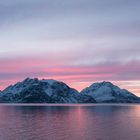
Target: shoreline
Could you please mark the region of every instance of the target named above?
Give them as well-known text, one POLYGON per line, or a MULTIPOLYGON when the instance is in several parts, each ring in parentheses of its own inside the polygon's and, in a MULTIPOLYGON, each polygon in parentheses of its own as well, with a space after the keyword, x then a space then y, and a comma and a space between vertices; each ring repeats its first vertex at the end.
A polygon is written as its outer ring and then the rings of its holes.
POLYGON ((58 107, 61 106, 59 107, 63 106, 61 107, 67 107, 71 106, 75 107, 82 106, 127 106, 140 105, 140 103, 96 103, 90 104, 92 103, 88 104, 56 104, 42 103, 0 103, 0 106, 50 106, 54 107, 52 106, 56 107, 54 106, 58 107))

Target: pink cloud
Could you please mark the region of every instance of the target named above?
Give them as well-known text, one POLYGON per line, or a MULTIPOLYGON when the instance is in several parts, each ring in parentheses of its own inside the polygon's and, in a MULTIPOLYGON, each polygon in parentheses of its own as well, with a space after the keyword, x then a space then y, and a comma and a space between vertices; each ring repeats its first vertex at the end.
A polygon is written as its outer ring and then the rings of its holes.
MULTIPOLYGON (((25 59, 5 60, 0 60, 0 66, 2 66, 0 70, 0 78, 1 76, 0 83, 0 88, 3 89, 10 84, 17 83, 15 82, 20 81, 27 77, 34 77, 50 79, 54 79, 66 82, 66 83, 75 88, 79 90, 79 91, 85 87, 90 85, 91 83, 99 81, 129 81, 140 80, 139 72, 140 66, 140 62, 138 61, 129 62, 125 63, 114 63, 110 64, 110 63, 99 64, 87 66, 82 65, 78 66, 73 65, 70 63, 67 64, 67 60, 62 61, 50 60, 46 59, 24 58, 25 59)), ((135 93, 139 92, 138 87, 136 88, 133 84, 130 88, 130 86, 121 86, 126 88, 132 90, 130 91, 135 91, 135 93)))

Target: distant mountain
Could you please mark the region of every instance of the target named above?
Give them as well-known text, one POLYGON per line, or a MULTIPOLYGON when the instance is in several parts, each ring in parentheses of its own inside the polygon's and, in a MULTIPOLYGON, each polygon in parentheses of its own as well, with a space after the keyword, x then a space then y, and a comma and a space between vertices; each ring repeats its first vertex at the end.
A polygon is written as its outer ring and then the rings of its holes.
POLYGON ((72 88, 71 88, 65 84, 65 83, 54 80, 48 80, 42 79, 44 80, 38 80, 36 77, 35 79, 27 78, 27 79, 14 85, 12 85, 7 88, 1 92, 0 98, 0 102, 3 103, 94 103, 96 102, 91 96, 85 95, 80 94, 79 92, 72 88))
POLYGON ((124 89, 121 89, 118 87, 109 82, 102 82, 100 83, 95 83, 81 91, 81 94, 84 95, 88 95, 95 99, 97 103, 140 103, 140 98, 128 91, 124 89))
POLYGON ((44 80, 39 80, 36 78, 32 79, 30 78, 26 78, 25 80, 14 85, 8 86, 5 90, 1 91, 0 92, 0 103, 97 103, 140 103, 140 98, 128 91, 124 89, 121 89, 118 87, 109 82, 107 82, 95 83, 81 91, 81 93, 74 89, 69 87, 69 86, 62 82, 54 80, 48 80, 42 79, 44 80))

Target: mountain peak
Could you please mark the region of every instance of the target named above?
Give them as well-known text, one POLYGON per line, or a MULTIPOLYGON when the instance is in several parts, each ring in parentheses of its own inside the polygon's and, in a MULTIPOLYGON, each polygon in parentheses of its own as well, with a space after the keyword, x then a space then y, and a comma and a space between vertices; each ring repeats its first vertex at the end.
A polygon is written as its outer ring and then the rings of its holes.
POLYGON ((57 82, 61 82, 56 80, 50 79, 44 79, 40 80, 42 82, 46 82, 50 84, 51 85, 52 85, 57 82))
MULTIPOLYGON (((37 78, 29 78, 29 77, 25 79, 21 82, 19 83, 29 83, 27 84, 32 83, 37 83, 42 82, 47 83, 51 85, 52 85, 57 82, 60 82, 60 81, 55 80, 51 79, 40 79, 40 80, 37 78)), ((62 83, 63 82, 61 82, 61 83, 62 83)))
POLYGON ((35 82, 39 81, 38 78, 30 78, 28 77, 21 82, 26 83, 35 82))
POLYGON ((139 100, 139 98, 135 95, 128 91, 124 89, 122 89, 115 85, 110 82, 109 82, 103 81, 105 82, 99 82, 95 83, 81 91, 82 94, 84 94, 88 95, 92 97, 98 102, 133 102, 135 100, 139 100))
POLYGON ((106 81, 102 81, 104 82, 98 82, 94 83, 89 87, 95 87, 108 86, 114 86, 114 84, 111 84, 113 83, 106 81))

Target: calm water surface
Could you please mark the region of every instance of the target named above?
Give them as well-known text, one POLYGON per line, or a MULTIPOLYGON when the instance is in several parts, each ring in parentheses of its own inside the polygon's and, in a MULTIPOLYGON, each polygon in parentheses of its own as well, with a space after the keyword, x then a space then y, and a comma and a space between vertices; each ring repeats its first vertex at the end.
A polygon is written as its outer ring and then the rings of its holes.
POLYGON ((0 140, 140 140, 140 105, 92 105, 84 106, 86 105, 64 106, 32 106, 34 105, 28 106, 24 106, 0 105, 0 140))

